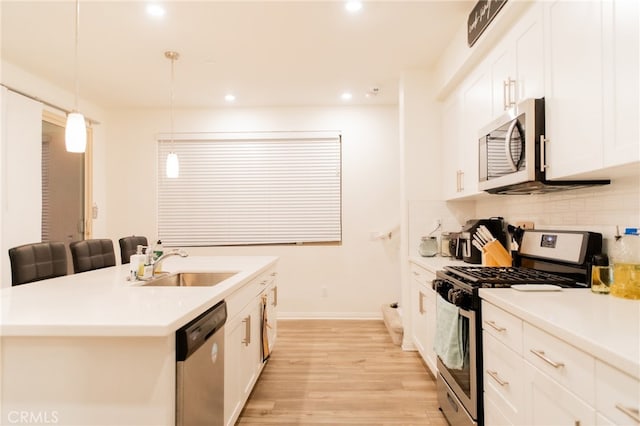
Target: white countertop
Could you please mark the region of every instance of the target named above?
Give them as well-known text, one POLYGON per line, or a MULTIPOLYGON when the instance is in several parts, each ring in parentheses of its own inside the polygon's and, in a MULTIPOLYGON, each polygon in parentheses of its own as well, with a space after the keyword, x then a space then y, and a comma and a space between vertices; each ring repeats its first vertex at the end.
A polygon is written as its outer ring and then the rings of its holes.
POLYGON ((130 282, 125 279, 129 273, 129 264, 121 265, 17 286, 0 290, 0 336, 166 336, 229 295, 248 281, 277 263, 277 257, 249 256, 191 256, 186 258, 170 257, 163 261, 162 270, 172 272, 239 272, 236 275, 212 287, 145 287, 143 282, 130 282))
POLYGON ((480 289, 479 293, 481 298, 521 318, 527 322, 554 335, 601 360, 635 377, 640 379, 640 301, 623 299, 608 295, 593 294, 589 289, 566 289, 550 292, 523 292, 508 288, 509 289, 480 289))
POLYGON ((421 266, 429 270, 434 273, 439 270, 442 270, 444 266, 452 265, 467 266, 473 266, 472 264, 466 263, 461 260, 458 260, 452 257, 443 257, 439 256, 429 257, 423 257, 417 254, 409 256, 409 261, 421 266))

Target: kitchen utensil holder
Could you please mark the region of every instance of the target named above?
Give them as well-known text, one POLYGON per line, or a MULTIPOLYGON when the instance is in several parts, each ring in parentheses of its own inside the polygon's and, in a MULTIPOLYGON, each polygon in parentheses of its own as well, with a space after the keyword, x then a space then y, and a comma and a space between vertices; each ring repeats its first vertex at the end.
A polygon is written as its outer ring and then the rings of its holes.
POLYGON ((497 239, 489 242, 483 246, 483 265, 487 266, 512 267, 512 257, 497 239))

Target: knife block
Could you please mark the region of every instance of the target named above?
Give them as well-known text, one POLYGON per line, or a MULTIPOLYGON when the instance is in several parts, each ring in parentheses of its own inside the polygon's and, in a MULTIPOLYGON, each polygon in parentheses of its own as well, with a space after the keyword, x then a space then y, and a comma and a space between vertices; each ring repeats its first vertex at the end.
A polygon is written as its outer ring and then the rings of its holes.
POLYGON ((483 250, 483 266, 487 266, 512 267, 512 257, 499 241, 495 240, 484 245, 483 250))

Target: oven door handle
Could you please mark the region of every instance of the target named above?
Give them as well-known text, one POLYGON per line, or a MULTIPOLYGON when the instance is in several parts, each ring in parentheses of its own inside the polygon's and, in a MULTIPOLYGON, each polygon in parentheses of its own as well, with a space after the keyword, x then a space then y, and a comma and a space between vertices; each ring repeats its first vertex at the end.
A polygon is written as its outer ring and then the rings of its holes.
POLYGON ((459 314, 465 317, 471 321, 473 321, 474 318, 472 316, 471 311, 468 311, 458 306, 459 314))

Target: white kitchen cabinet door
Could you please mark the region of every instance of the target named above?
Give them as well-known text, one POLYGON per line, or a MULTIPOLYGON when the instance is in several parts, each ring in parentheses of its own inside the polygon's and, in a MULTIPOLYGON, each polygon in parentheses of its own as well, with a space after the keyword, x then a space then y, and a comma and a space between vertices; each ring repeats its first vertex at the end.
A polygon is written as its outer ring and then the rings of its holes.
POLYGON ((436 278, 434 274, 422 268, 412 265, 411 270, 412 278, 411 283, 411 307, 412 329, 412 339, 423 359, 435 377, 437 375, 436 356, 433 346, 435 335, 435 325, 436 295, 431 286, 431 281, 436 278))
MULTIPOLYGON (((522 373, 524 362, 521 355, 515 352, 503 344, 484 329, 482 334, 483 338, 483 393, 485 402, 490 401, 492 406, 500 412, 500 416, 507 418, 511 424, 517 425, 524 424, 524 390, 525 386, 522 373)), ((485 409, 485 416, 488 411, 488 405, 485 409)))
POLYGON ((227 425, 233 425, 238 417, 258 377, 262 363, 260 347, 261 343, 261 319, 262 305, 259 297, 254 300, 226 325, 225 340, 225 421, 227 425))
POLYGON ((528 402, 525 406, 526 420, 524 424, 535 425, 572 425, 589 426, 595 424, 595 409, 543 373, 535 367, 525 361, 525 381, 527 388, 525 392, 528 402))
MULTIPOLYGON (((499 116, 517 103, 516 95, 517 91, 516 66, 516 57, 512 39, 507 35, 503 42, 497 45, 489 58, 490 70, 491 73, 492 109, 491 119, 499 116)), ((491 120, 488 120, 486 124, 491 120)))
POLYGON ((441 127, 442 125, 442 179, 444 199, 448 200, 457 198, 461 192, 461 185, 460 178, 461 168, 458 150, 460 136, 461 120, 461 103, 458 92, 454 92, 443 105, 441 127))
POLYGON ((617 0, 613 2, 605 2, 605 23, 610 24, 605 27, 605 44, 604 52, 606 56, 604 62, 613 74, 613 78, 605 78, 605 86, 613 98, 613 107, 606 110, 613 130, 609 132, 605 130, 604 167, 622 165, 640 161, 640 116, 639 103, 640 87, 639 83, 640 77, 639 57, 640 51, 640 2, 636 0, 617 0))
POLYGON ((468 85, 464 86, 463 111, 463 120, 461 128, 461 138, 459 148, 463 174, 461 178, 463 183, 463 194, 472 195, 478 193, 478 182, 479 178, 478 161, 479 131, 492 120, 491 89, 491 76, 488 67, 481 65, 476 72, 472 74, 468 80, 468 85))
POLYGON ((545 96, 544 73, 545 56, 544 51, 543 20, 542 4, 535 4, 519 22, 514 35, 515 60, 516 72, 515 76, 516 84, 516 101, 519 102, 525 99, 534 98, 540 98, 545 96))
POLYGON ((478 158, 479 130, 490 121, 492 113, 491 108, 491 76, 489 66, 481 65, 478 70, 469 76, 460 88, 449 97, 443 107, 442 129, 443 141, 443 192, 445 200, 451 200, 476 195, 478 191, 478 158))
POLYGON ((492 90, 492 119, 499 116, 519 102, 528 98, 539 98, 544 96, 544 61, 542 15, 542 8, 541 4, 534 4, 526 14, 522 16, 500 43, 494 48, 488 57, 488 63, 490 67, 492 90))
POLYGON ((603 99, 603 3, 599 1, 577 1, 555 0, 544 2, 545 48, 546 59, 545 94, 547 153, 547 178, 562 178, 602 168, 603 162, 603 115, 604 110, 603 99))

